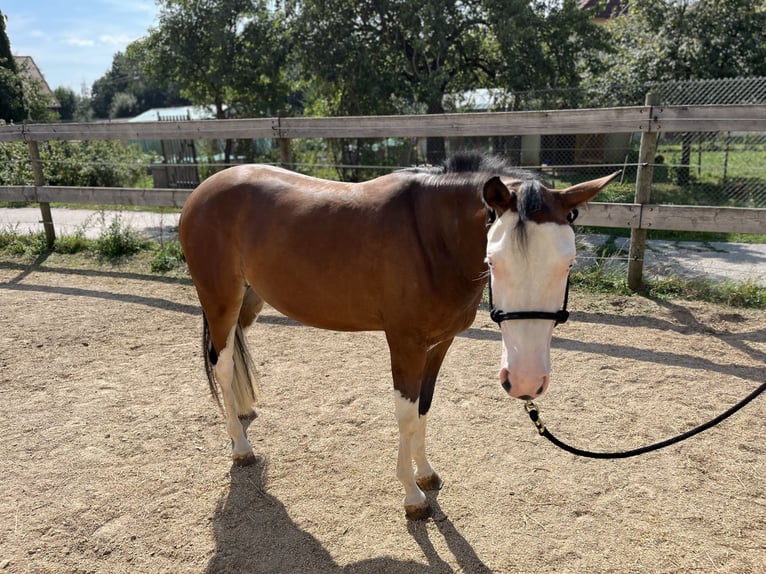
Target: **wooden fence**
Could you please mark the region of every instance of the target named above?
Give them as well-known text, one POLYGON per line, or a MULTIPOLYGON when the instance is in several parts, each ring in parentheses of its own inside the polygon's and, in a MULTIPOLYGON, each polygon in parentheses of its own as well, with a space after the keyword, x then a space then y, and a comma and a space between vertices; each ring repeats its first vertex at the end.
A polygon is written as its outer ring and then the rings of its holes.
POLYGON ((231 139, 272 138, 279 140, 283 164, 290 165, 290 140, 304 138, 374 138, 407 137, 411 138, 616 133, 641 133, 642 137, 635 203, 592 203, 582 210, 578 222, 587 226, 630 228, 632 232, 628 283, 634 288, 640 285, 643 259, 643 239, 648 229, 752 233, 766 233, 766 209, 665 205, 651 204, 652 155, 658 134, 665 132, 766 132, 766 105, 684 106, 661 106, 649 95, 645 106, 599 109, 526 112, 506 112, 397 116, 342 117, 330 118, 286 117, 233 120, 205 120, 176 122, 120 123, 29 124, 0 126, 0 142, 22 141, 27 143, 35 179, 35 186, 0 187, 0 201, 27 201, 40 203, 47 239, 51 245, 55 237, 49 207, 50 202, 181 207, 191 191, 178 189, 89 188, 46 185, 39 157, 38 142, 56 140, 124 140, 231 139))

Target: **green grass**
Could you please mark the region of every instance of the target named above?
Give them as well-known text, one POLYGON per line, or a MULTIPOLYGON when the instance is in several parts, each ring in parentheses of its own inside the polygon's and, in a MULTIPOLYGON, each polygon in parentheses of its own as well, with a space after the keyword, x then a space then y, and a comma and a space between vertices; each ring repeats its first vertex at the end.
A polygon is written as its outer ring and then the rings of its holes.
POLYGON ((56 253, 67 255, 88 254, 100 260, 107 260, 114 263, 144 252, 152 254, 150 268, 152 272, 163 273, 175 270, 183 264, 185 258, 177 241, 165 242, 161 245, 145 238, 136 231, 123 223, 121 218, 117 215, 96 239, 88 239, 83 230, 78 230, 73 234, 57 237, 52 248, 47 247, 45 233, 20 234, 12 227, 0 230, 0 255, 8 255, 19 258, 34 258, 45 254, 56 253))

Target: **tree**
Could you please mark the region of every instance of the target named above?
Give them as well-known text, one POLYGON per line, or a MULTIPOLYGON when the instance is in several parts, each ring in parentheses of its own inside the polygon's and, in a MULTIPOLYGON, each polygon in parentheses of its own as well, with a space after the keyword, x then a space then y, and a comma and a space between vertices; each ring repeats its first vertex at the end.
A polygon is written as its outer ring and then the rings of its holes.
MULTIPOLYGON (((526 0, 396 0, 294 0, 288 3, 292 26, 302 48, 298 60, 303 77, 309 78, 319 88, 316 97, 331 104, 328 111, 335 115, 408 112, 444 113, 445 95, 473 89, 498 87, 509 91, 579 86, 581 69, 591 64, 588 55, 602 48, 607 36, 592 20, 591 14, 578 10, 575 0, 530 2, 526 0)), ((430 138, 427 161, 439 161, 445 153, 440 139, 430 138)))
POLYGON ((62 86, 55 89, 54 93, 60 105, 59 111, 60 119, 63 121, 74 121, 78 106, 78 97, 72 89, 62 86))
POLYGON ((274 115, 286 100, 288 92, 284 67, 288 48, 284 41, 286 34, 277 13, 269 10, 267 0, 158 0, 160 10, 158 26, 150 32, 146 45, 154 75, 170 78, 178 85, 180 92, 195 105, 214 105, 217 117, 274 115))
POLYGON ((125 52, 119 52, 114 55, 110 70, 93 84, 91 105, 95 116, 100 118, 121 117, 137 114, 152 108, 188 104, 190 100, 181 97, 176 81, 157 73, 151 67, 147 39, 139 39, 127 46, 125 52), (113 101, 121 94, 118 103, 113 101), (115 112, 123 115, 114 116, 115 112), (129 100, 131 105, 125 106, 129 100))
MULTIPOLYGON (((321 111, 336 115, 409 112, 443 113, 444 94, 493 83, 497 59, 497 51, 487 25, 479 0, 420 0, 391 0, 387 2, 372 0, 296 0, 289 3, 292 31, 300 40, 300 51, 295 53, 302 76, 318 87, 314 97, 329 104, 321 111)), ((428 161, 437 161, 444 156, 443 140, 432 137, 429 141, 428 161)))
POLYGON ((25 107, 22 81, 14 59, 11 52, 10 43, 6 31, 5 23, 6 19, 5 15, 0 10, 0 120, 7 122, 16 122, 23 121, 28 116, 25 107))
MULTIPOLYGON (((519 92, 534 90, 558 90, 580 88, 583 73, 595 73, 599 68, 599 61, 592 56, 608 48, 608 35, 593 19, 595 9, 581 10, 575 0, 565 0, 558 2, 547 0, 484 0, 489 22, 499 44, 502 64, 498 71, 498 83, 510 91, 519 92)), ((574 100, 566 103, 576 106, 578 102, 574 100)))

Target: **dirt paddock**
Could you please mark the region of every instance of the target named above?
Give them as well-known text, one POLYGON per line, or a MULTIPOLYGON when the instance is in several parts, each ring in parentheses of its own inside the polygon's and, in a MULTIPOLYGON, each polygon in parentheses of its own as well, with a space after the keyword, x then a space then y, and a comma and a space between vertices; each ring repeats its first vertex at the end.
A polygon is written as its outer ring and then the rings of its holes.
MULTIPOLYGON (((519 403, 506 397, 495 377, 500 352, 499 333, 484 311, 456 341, 444 364, 429 421, 429 454, 445 483, 443 490, 429 496, 436 514, 425 522, 407 522, 401 504, 403 492, 394 475, 397 443, 387 349, 381 333, 336 333, 303 328, 268 308, 248 338, 260 371, 263 396, 249 434, 259 459, 255 466, 233 469, 223 419, 207 392, 200 351, 200 315, 190 283, 119 269, 76 269, 52 258, 32 268, 0 260, 0 573, 389 572, 701 572, 756 573, 766 571, 766 397, 761 397, 718 427, 664 451, 622 461, 581 460, 557 449, 538 436, 519 403)), ((539 404, 548 427, 562 438, 595 450, 634 448, 682 432, 719 414, 766 380, 766 314, 694 303, 572 293, 573 320, 555 330, 552 387, 539 404)))

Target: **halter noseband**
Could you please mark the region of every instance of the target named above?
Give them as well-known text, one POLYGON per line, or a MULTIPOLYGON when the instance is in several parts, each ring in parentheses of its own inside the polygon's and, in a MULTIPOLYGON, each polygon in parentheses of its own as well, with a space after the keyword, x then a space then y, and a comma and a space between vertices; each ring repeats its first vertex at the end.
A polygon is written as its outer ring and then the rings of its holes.
MULTIPOLYGON (((551 320, 555 321, 554 326, 565 323, 569 317, 569 313, 567 309, 570 283, 570 279, 568 275, 562 308, 558 312, 536 311, 516 311, 508 312, 495 308, 493 303, 492 286, 492 281, 490 276, 488 288, 490 313, 490 318, 499 325, 504 321, 513 320, 523 320, 532 319, 551 320)), ((579 213, 577 209, 574 209, 568 213, 566 218, 570 225, 575 221, 579 213)), ((491 226, 494 222, 496 218, 495 210, 489 210, 487 227, 491 226)))

